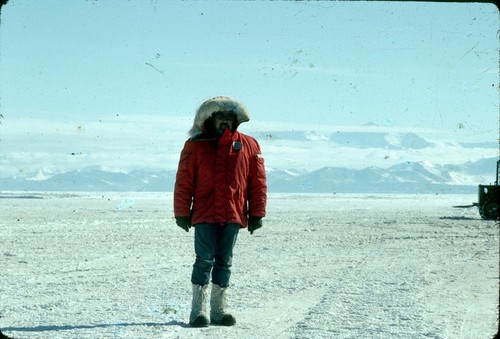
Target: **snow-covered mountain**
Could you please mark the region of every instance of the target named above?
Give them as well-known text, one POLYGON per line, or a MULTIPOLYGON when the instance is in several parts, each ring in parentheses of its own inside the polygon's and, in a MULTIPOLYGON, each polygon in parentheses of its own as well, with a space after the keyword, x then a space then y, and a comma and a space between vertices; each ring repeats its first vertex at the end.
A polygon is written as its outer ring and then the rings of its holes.
POLYGON ((269 167, 284 169, 289 168, 304 169, 308 171, 312 171, 327 167, 336 167, 361 169, 371 167, 378 167, 386 169, 392 166, 408 163, 450 164, 454 165, 477 161, 487 158, 498 157, 499 142, 467 142, 459 141, 459 135, 454 135, 447 139, 439 135, 428 134, 425 138, 415 132, 378 126, 360 126, 356 128, 332 129, 327 126, 326 128, 288 130, 282 131, 278 130, 254 131, 251 135, 255 136, 261 144, 266 156, 266 163, 269 167))
MULTIPOLYGON (((430 131, 419 131, 415 129, 393 128, 373 125, 359 126, 297 126, 290 128, 272 126, 265 124, 243 132, 253 136, 259 141, 265 157, 270 192, 405 192, 451 192, 476 192, 478 184, 490 184, 496 180, 496 163, 499 153, 497 142, 474 142, 455 134, 448 139, 440 134, 435 139, 430 131)), ((133 134, 135 129, 127 130, 134 138, 112 138, 112 125, 105 129, 100 125, 87 125, 87 133, 79 134, 77 138, 67 138, 65 143, 61 143, 57 129, 47 134, 47 140, 25 143, 20 131, 2 140, 2 156, 0 160, 0 191, 172 191, 179 154, 186 137, 175 130, 152 129, 150 125, 143 126, 151 134, 143 135, 133 134)))
POLYGON ((286 176, 281 173, 278 178, 269 172, 270 190, 280 192, 355 193, 476 193, 478 184, 489 184, 495 181, 496 158, 491 158, 472 163, 471 162, 456 166, 435 166, 427 162, 409 163, 401 163, 386 169, 371 167, 363 169, 353 169, 333 167, 327 167, 311 172, 286 176))
POLYGON ((327 131, 307 130, 281 131, 259 132, 254 134, 260 139, 276 141, 284 140, 289 141, 328 141, 332 143, 332 146, 339 146, 361 148, 373 148, 392 149, 396 150, 403 149, 420 149, 432 146, 432 143, 411 132, 403 133, 399 133, 375 129, 372 131, 345 131, 341 130, 332 132, 327 131))
POLYGON ((149 191, 153 192, 162 191, 172 191, 175 178, 175 171, 165 171, 137 170, 127 173, 117 173, 104 171, 93 167, 85 169, 58 174, 39 180, 33 180, 33 178, 0 178, 1 191, 99 191, 108 191, 112 192, 119 191, 149 191))
MULTIPOLYGON (((434 165, 426 161, 413 163, 401 163, 386 169, 375 167, 370 167, 362 169, 353 169, 337 167, 326 167, 313 171, 280 170, 268 169, 268 180, 269 192, 337 193, 476 193, 478 184, 492 184, 496 179, 495 173, 497 158, 489 158, 474 162, 469 162, 458 165, 434 165)), ((127 173, 113 173, 91 167, 83 170, 73 171, 48 177, 46 173, 39 173, 33 178, 0 178, 1 191, 149 191, 153 192, 162 191, 168 192, 173 190, 175 179, 175 170, 137 170, 127 173)))

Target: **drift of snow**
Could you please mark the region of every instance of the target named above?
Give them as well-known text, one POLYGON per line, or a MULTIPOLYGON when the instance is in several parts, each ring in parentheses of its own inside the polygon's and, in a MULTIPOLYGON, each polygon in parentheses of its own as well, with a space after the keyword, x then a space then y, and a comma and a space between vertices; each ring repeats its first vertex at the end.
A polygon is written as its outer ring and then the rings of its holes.
POLYGON ((8 193, 0 194, 0 265, 2 272, 0 283, 0 330, 15 338, 380 338, 489 338, 496 332, 498 292, 498 229, 493 221, 481 221, 476 208, 456 209, 451 206, 470 204, 476 200, 476 195, 270 194, 268 214, 263 227, 251 235, 245 230, 240 233, 235 250, 229 302, 237 321, 236 326, 195 329, 187 327, 191 298, 190 274, 193 261, 193 231, 187 233, 177 227, 172 216, 172 193, 8 193))

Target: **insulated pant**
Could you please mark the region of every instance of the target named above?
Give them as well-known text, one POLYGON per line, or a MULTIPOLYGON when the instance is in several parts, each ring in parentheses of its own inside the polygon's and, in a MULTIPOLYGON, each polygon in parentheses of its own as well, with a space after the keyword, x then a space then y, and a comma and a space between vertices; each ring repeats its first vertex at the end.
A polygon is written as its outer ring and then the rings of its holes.
POLYGON ((193 268, 191 282, 194 284, 203 286, 209 283, 211 274, 212 278, 212 283, 216 284, 223 288, 229 286, 229 281, 231 273, 233 250, 237 237, 240 228, 239 224, 230 223, 220 224, 208 224, 204 223, 195 225, 195 241, 194 243, 196 258, 193 268))

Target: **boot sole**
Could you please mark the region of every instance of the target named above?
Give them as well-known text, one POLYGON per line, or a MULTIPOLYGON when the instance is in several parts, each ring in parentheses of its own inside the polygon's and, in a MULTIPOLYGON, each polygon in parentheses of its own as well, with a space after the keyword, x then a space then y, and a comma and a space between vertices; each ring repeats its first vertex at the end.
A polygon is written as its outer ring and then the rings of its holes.
POLYGON ((219 321, 215 321, 217 320, 211 318, 211 323, 212 325, 225 326, 233 326, 237 323, 236 322, 235 318, 231 315, 224 315, 219 321))
POLYGON ((204 316, 199 316, 189 323, 190 326, 196 328, 204 327, 208 327, 209 325, 208 319, 204 316))

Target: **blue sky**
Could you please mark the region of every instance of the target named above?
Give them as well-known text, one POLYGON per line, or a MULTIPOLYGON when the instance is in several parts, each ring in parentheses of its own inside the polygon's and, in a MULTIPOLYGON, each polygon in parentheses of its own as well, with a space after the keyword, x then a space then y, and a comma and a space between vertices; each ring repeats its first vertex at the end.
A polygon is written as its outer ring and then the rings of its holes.
POLYGON ((5 145, 13 145, 13 140, 28 142, 15 150, 29 152, 35 143, 45 144, 47 149, 66 143, 61 139, 68 135, 80 135, 99 122, 109 122, 110 143, 113 130, 123 141, 124 120, 145 127, 138 135, 147 135, 156 121, 171 122, 164 130, 178 129, 170 137, 185 138, 196 108, 203 100, 216 95, 229 95, 241 99, 253 114, 249 129, 270 124, 288 126, 358 126, 370 122, 389 128, 408 128, 466 141, 497 141, 499 116, 499 17, 497 8, 490 4, 468 3, 374 2, 235 2, 213 1, 202 2, 152 1, 42 1, 12 0, 2 8, 1 28, 0 83, 1 113, 4 117, 0 130, 0 138, 5 145), (34 121, 40 121, 39 126, 60 126, 45 133, 29 132, 27 128, 38 129, 34 121))

